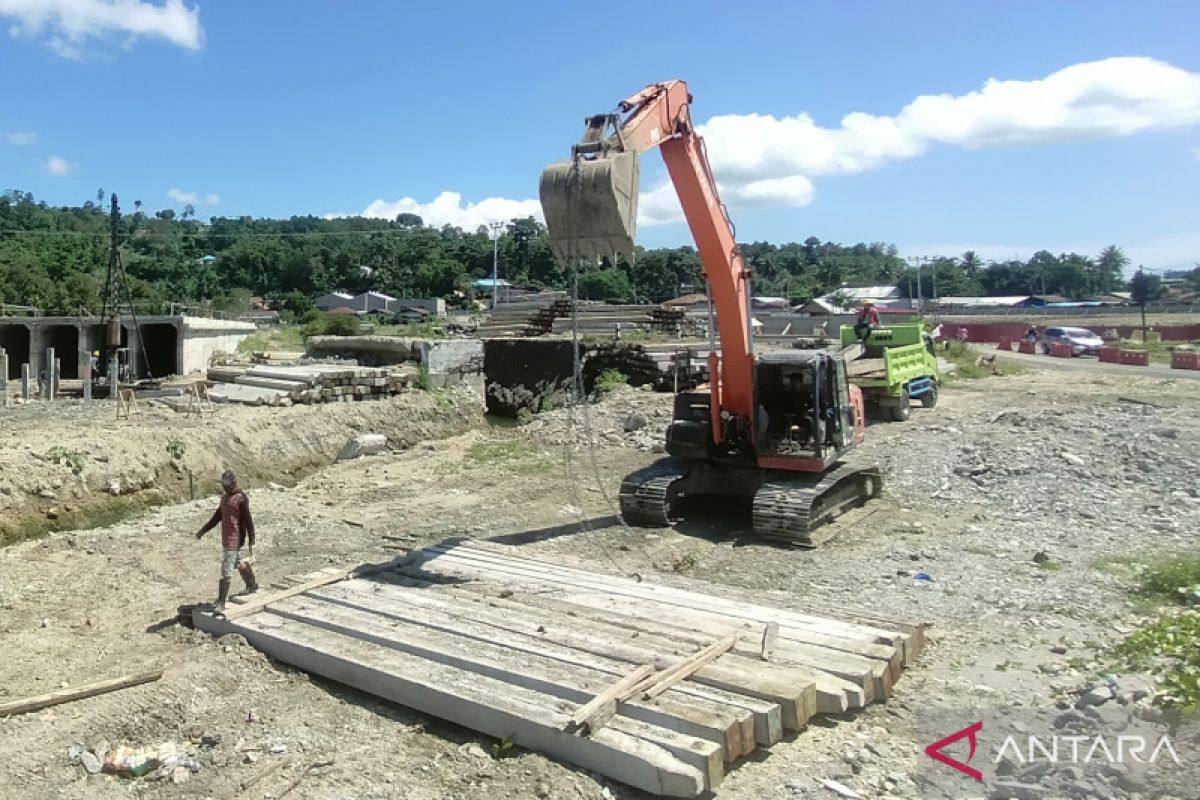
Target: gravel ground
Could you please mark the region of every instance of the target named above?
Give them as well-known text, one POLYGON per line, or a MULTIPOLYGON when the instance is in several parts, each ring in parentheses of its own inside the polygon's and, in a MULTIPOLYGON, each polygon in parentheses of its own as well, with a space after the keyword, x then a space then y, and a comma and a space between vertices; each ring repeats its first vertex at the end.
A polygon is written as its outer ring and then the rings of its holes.
MULTIPOLYGON (((923 746, 975 719, 981 707, 1060 720, 1065 706, 1096 685, 1095 652, 1119 640, 1145 619, 1125 576, 1097 567, 1113 556, 1197 549, 1200 497, 1194 478, 1200 459, 1200 384, 1182 381, 1041 372, 951 385, 934 411, 917 410, 909 422, 871 425, 863 454, 885 465, 885 497, 832 523, 838 535, 815 552, 757 544, 748 530, 748 509, 734 504, 698 505, 673 529, 626 529, 613 519, 611 501, 622 475, 651 461, 670 412, 669 396, 622 389, 588 411, 554 410, 522 428, 477 426, 467 434, 434 440, 425 414, 390 420, 394 452, 323 468, 291 486, 255 484, 250 491, 261 533, 258 568, 265 582, 327 566, 388 558, 398 542, 414 546, 456 535, 495 538, 541 556, 621 574, 660 572, 666 581, 704 581, 725 595, 760 599, 799 609, 871 608, 887 615, 931 622, 929 650, 899 681, 893 700, 844 719, 822 722, 730 772, 719 798, 836 797, 822 781, 838 781, 864 797, 1056 796, 1017 791, 997 795, 967 779, 945 791, 923 746)), ((237 639, 217 641, 173 623, 178 605, 211 599, 218 558, 211 541, 198 543, 188 535, 211 513, 213 499, 155 508, 111 527, 61 533, 0 549, 0 645, 7 656, 0 702, 161 664, 167 672, 160 682, 0 722, 0 795, 28 797, 276 797, 300 776, 291 798, 637 797, 636 793, 532 753, 494 760, 489 740, 270 662, 237 639), (91 775, 67 758, 71 744, 149 746, 168 741, 186 743, 202 768, 184 785, 91 775), (240 785, 276 762, 279 768, 246 791, 240 785), (198 744, 203 734, 222 735, 214 748, 198 744)), ((1200 743, 1183 730, 1193 772, 1134 775, 1089 769, 1053 784, 1067 797, 1192 797, 1200 743)), ((1140 676, 1118 676, 1117 696, 1094 713, 1114 715, 1146 707, 1140 676)), ((37 459, 2 462, 3 480, 32 486, 60 468, 37 459)), ((12 449, 45 444, 27 424, 7 431, 12 449)), ((168 418, 148 431, 161 439, 178 428, 168 418)), ((381 418, 351 424, 368 432, 381 418)), ((303 410, 253 410, 273 416, 303 410)))

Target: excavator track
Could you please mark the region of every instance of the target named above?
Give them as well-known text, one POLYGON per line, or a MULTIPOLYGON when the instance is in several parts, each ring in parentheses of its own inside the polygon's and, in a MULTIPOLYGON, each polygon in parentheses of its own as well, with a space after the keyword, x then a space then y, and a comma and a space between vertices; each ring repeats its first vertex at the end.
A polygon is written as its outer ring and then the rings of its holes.
POLYGON ((810 532, 839 512, 861 505, 880 494, 882 489, 882 475, 878 466, 841 463, 819 476, 798 473, 765 481, 753 498, 753 529, 758 536, 807 548, 816 547, 810 532))
POLYGON ((670 525, 670 512, 674 495, 672 485, 687 476, 691 467, 683 462, 673 459, 663 459, 647 467, 632 473, 623 480, 619 492, 619 501, 621 516, 627 524, 644 527, 665 527, 670 525))

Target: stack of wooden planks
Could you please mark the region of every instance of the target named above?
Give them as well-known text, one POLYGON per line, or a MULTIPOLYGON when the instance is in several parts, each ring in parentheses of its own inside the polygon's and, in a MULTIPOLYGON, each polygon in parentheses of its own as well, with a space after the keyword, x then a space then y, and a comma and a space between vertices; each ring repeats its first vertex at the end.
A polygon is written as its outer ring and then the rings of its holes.
POLYGON ((309 404, 386 398, 393 396, 416 382, 419 372, 415 367, 371 368, 333 364, 313 364, 300 366, 218 366, 209 368, 208 377, 215 384, 208 389, 208 397, 215 402, 233 402, 254 405, 289 405, 293 403, 309 404))
POLYGON ((193 619, 199 628, 218 635, 236 631, 273 658, 426 713, 558 758, 656 795, 693 797, 716 789, 731 764, 807 725, 815 715, 842 713, 888 697, 899 675, 918 655, 924 643, 923 626, 845 612, 834 618, 739 601, 700 590, 602 574, 521 556, 516 548, 452 539, 376 567, 354 571, 328 570, 284 583, 282 591, 254 598, 220 618, 198 611, 193 619))

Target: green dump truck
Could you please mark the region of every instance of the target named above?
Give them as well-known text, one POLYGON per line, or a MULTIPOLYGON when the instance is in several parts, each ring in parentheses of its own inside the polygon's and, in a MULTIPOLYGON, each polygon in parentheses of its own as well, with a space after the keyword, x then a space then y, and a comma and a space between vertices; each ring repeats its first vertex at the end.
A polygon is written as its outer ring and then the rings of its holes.
POLYGON ((890 415, 892 420, 903 421, 910 417, 912 400, 919 400, 924 407, 932 409, 937 403, 940 378, 932 341, 919 321, 885 325, 871 331, 865 342, 859 342, 852 325, 840 326, 840 337, 849 380, 860 388, 869 407, 874 407, 890 415))

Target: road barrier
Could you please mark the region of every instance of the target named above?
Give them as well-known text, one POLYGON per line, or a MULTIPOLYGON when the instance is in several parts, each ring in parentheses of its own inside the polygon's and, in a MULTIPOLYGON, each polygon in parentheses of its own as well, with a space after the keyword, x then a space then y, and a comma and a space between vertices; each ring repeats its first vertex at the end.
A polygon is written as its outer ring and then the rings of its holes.
POLYGON ((1120 362, 1120 351, 1119 347, 1111 346, 1106 346, 1099 349, 1099 361, 1105 363, 1111 363, 1115 364, 1120 362))
POLYGON ((1051 345, 1050 355, 1061 358, 1070 358, 1074 356, 1073 348, 1072 344, 1056 342, 1051 345))
POLYGON ((1177 369, 1200 370, 1200 352, 1188 351, 1172 351, 1171 367, 1177 369))
POLYGON ((1036 354, 1036 343, 1028 340, 1022 340, 1019 344, 1018 349, 1020 353, 1031 354, 1036 354))
POLYGON ((1000 337, 997 349, 1011 352, 1013 348, 1013 341, 1012 337, 1006 337, 1000 337))
POLYGON ((1119 363, 1123 365, 1149 367, 1149 353, 1146 351, 1122 350, 1119 355, 1119 363))

